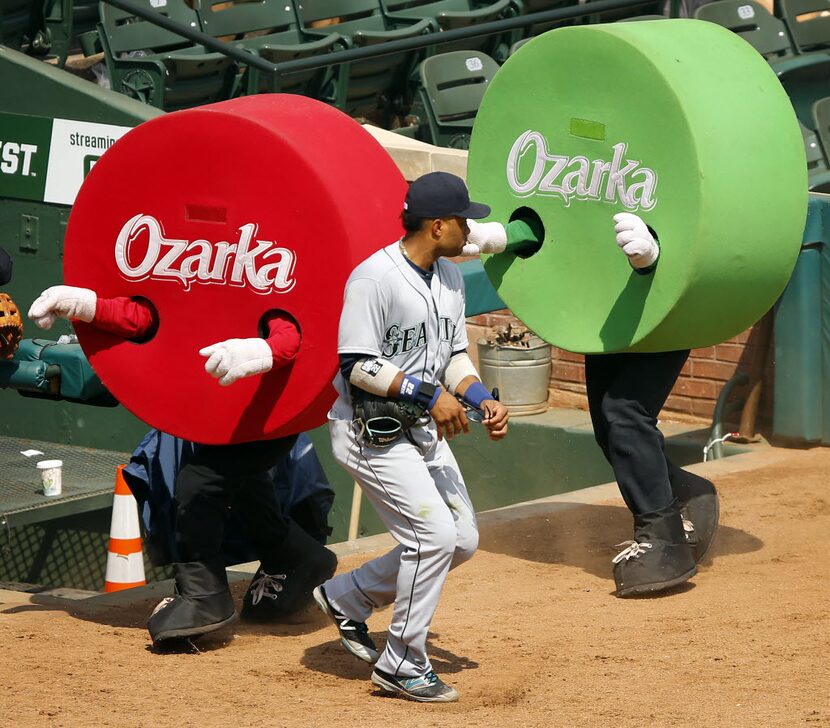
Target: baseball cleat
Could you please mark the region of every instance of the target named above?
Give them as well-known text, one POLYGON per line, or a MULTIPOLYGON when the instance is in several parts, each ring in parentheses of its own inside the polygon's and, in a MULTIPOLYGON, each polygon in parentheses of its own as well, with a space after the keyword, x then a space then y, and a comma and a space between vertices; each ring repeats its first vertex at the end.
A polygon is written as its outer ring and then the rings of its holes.
POLYGON ((442 681, 433 670, 423 676, 410 678, 397 678, 381 670, 375 668, 371 676, 371 682, 385 692, 394 693, 418 702, 455 702, 460 698, 456 690, 442 681))
POLYGON ((369 636, 366 623, 352 620, 339 612, 328 600, 324 587, 320 585, 313 590, 312 595, 318 606, 333 622, 339 631, 341 642, 346 650, 363 661, 373 664, 378 660, 379 653, 373 641, 369 636))

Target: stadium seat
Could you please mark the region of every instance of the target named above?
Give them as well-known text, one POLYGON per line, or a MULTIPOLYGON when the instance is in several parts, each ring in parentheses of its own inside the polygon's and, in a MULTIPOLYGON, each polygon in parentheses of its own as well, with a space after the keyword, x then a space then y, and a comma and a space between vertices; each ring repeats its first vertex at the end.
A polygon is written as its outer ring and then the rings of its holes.
POLYGON ((411 114, 419 119, 419 138, 434 145, 462 149, 468 148, 474 120, 488 85, 499 68, 495 60, 481 52, 473 51, 457 51, 428 57, 420 65, 417 72, 417 88, 411 114))
POLYGON ((0 44, 18 50, 23 50, 34 55, 43 55, 49 47, 42 33, 42 23, 39 6, 37 0, 0 0, 0 44))
MULTIPOLYGON (((488 2, 476 2, 472 0, 382 0, 383 11, 391 19, 415 20, 428 19, 433 25, 433 29, 437 32, 464 28, 518 15, 522 12, 522 4, 517 0, 492 0, 488 2)), ((502 34, 474 37, 466 40, 439 44, 431 48, 431 53, 443 53, 459 50, 479 50, 494 56, 506 57, 508 47, 522 36, 518 30, 502 34)))
MULTIPOLYGON (((654 2, 627 8, 621 8, 614 10, 610 10, 584 17, 581 22, 588 23, 607 23, 625 20, 632 17, 646 15, 662 15, 665 0, 655 0, 654 2)), ((585 0, 586 4, 589 8, 593 0, 585 0)))
POLYGON ((696 8, 694 18, 716 23, 730 29, 752 45, 769 63, 787 92, 801 122, 810 129, 812 125, 812 106, 816 100, 830 95, 830 53, 816 53, 805 55, 794 55, 795 49, 785 24, 773 16, 761 5, 753 0, 720 0, 696 8))
POLYGON ((784 23, 770 14, 763 6, 753 0, 719 0, 698 7, 693 14, 695 18, 720 25, 734 32, 748 42, 762 55, 768 60, 792 56, 794 51, 784 23))
POLYGON ((818 53, 804 56, 797 56, 773 63, 772 66, 789 97, 800 121, 809 128, 814 128, 812 109, 815 102, 820 99, 830 96, 830 55, 818 53))
POLYGON ((554 9, 571 4, 575 4, 577 3, 563 2, 563 0, 523 0, 524 10, 524 14, 529 14, 554 9))
MULTIPOLYGON (((257 54, 264 59, 277 64, 341 49, 345 46, 340 34, 334 33, 321 38, 309 39, 300 30, 293 6, 285 0, 250 0, 246 1, 204 0, 198 12, 204 32, 257 54)), ((331 71, 326 67, 306 71, 278 78, 248 66, 242 81, 243 93, 250 94, 279 91, 317 97, 321 91, 331 71)))
POLYGON ((639 15, 623 18, 620 19, 620 22, 637 22, 642 21, 661 20, 666 19, 666 16, 657 14, 645 14, 643 15, 639 15))
MULTIPOLYGON (((579 0, 523 0, 524 10, 524 15, 562 8, 579 4, 579 0)), ((564 21, 543 23, 531 26, 526 29, 525 35, 528 37, 533 37, 554 28, 574 24, 575 20, 566 20, 564 21)))
POLYGON ((802 124, 801 129, 805 144, 810 190, 817 192, 830 192, 830 166, 828 162, 830 153, 830 98, 825 98, 815 101, 812 110, 816 128, 816 134, 802 124))
POLYGON ((533 38, 529 37, 520 40, 512 44, 509 50, 508 57, 513 55, 517 51, 524 45, 533 38))
POLYGON ((782 18, 790 33, 796 53, 802 54, 825 50, 830 50, 830 2, 826 0, 776 0, 777 14, 782 18))
MULTIPOLYGON (((98 32, 103 47, 113 89, 167 111, 187 108, 228 98, 232 92, 236 73, 236 64, 230 58, 218 53, 207 53, 203 47, 192 45, 182 36, 101 2, 98 32)), ((199 16, 181 0, 168 0, 160 7, 157 0, 136 0, 144 6, 188 27, 199 27, 199 16)))
MULTIPOLYGON (((402 93, 405 89, 405 81, 423 53, 418 52, 401 52, 388 55, 382 55, 338 66, 332 92, 321 97, 352 116, 373 116, 379 112, 387 115, 400 109, 403 105, 402 93)), ((404 23, 392 21, 383 15, 379 0, 303 0, 295 6, 304 33, 320 38, 335 33, 345 38, 345 43, 350 47, 362 47, 431 33, 432 24, 426 19, 404 23), (323 26, 329 20, 332 24, 323 26)))
POLYGON ((63 66, 69 53, 80 48, 80 42, 79 38, 82 34, 94 31, 100 19, 98 0, 45 0, 43 7, 44 22, 50 45, 50 55, 56 57, 59 66, 63 66))

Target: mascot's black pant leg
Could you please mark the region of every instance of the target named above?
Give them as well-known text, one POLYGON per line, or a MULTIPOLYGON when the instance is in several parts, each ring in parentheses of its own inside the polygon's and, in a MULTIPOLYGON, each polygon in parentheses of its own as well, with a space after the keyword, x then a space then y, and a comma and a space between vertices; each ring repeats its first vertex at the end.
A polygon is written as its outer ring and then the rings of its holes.
POLYGON ((189 462, 178 473, 175 488, 176 512, 176 543, 179 559, 176 565, 176 595, 160 602, 148 620, 148 629, 155 644, 178 638, 195 638, 230 624, 237 617, 227 580, 222 549, 225 512, 228 507, 236 508, 247 523, 250 537, 261 554, 273 554, 284 548, 290 532, 289 523, 283 518, 269 470, 288 454, 296 438, 292 438, 224 446, 198 446, 189 462))
POLYGON ((289 531, 288 519, 284 515, 276 493, 274 482, 269 471, 288 456, 296 441, 296 435, 285 438, 246 444, 244 458, 248 463, 248 467, 238 472, 233 482, 231 496, 231 505, 243 518, 247 533, 254 545, 260 560, 267 565, 268 561, 281 550, 289 531))
POLYGON ((269 470, 290 453, 296 437, 221 446, 198 446, 191 460, 183 467, 176 480, 177 521, 176 526, 177 547, 181 561, 204 561, 221 554, 225 511, 229 507, 236 509, 245 521, 248 534, 260 555, 279 549, 288 531, 288 525, 282 513, 269 470))
POLYGON ((669 352, 585 355, 586 387, 595 438, 612 467, 624 500, 634 515, 655 512, 668 506, 673 500, 668 464, 665 456, 663 436, 657 427, 657 418, 689 355, 689 349, 669 352))
POLYGON ((694 553, 685 530, 681 502, 674 493, 672 483, 673 467, 665 457, 663 436, 657 427, 657 418, 689 355, 689 350, 668 352, 586 355, 586 383, 590 409, 596 439, 612 467, 623 497, 634 518, 634 537, 612 561, 617 596, 624 597, 666 590, 683 583, 696 574, 694 553))
POLYGON ((336 556, 282 514, 273 483, 268 471, 289 454, 296 440, 296 436, 244 446, 244 461, 248 464, 235 474, 230 505, 243 517, 247 532, 254 544, 260 559, 260 565, 243 597, 242 618, 249 621, 264 623, 278 621, 301 611, 312 603, 312 589, 332 576, 337 564, 336 556))
POLYGON ((176 521, 176 546, 179 560, 183 562, 204 561, 221 557, 224 526, 224 513, 229 504, 226 481, 224 477, 200 457, 195 457, 179 471, 175 485, 176 521))

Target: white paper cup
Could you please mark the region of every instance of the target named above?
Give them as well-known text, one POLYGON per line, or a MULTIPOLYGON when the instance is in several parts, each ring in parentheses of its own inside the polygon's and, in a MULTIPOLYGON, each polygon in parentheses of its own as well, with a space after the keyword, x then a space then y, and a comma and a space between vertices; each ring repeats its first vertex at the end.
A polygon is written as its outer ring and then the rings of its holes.
POLYGON ((37 463, 37 467, 40 471, 43 485, 43 494, 46 496, 56 496, 61 494, 62 490, 62 460, 45 460, 37 463))

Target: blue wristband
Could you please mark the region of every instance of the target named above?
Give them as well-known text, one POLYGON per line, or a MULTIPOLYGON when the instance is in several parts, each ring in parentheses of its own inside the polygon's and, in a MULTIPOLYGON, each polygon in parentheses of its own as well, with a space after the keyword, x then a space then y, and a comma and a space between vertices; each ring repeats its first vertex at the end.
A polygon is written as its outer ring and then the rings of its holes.
POLYGON ((398 398, 403 401, 414 403, 420 388, 422 381, 405 373, 399 391, 398 398))
POLYGON ((492 393, 488 391, 481 382, 476 381, 468 386, 462 398, 464 402, 468 404, 476 409, 480 409, 482 402, 486 400, 490 400, 494 399, 492 393))
POLYGON ((437 400, 441 390, 434 385, 426 383, 415 377, 405 374, 398 395, 398 399, 419 405, 430 411, 437 400))
POLYGON ((442 390, 435 385, 423 383, 419 395, 418 403, 422 404, 428 411, 432 409, 440 395, 442 390))

